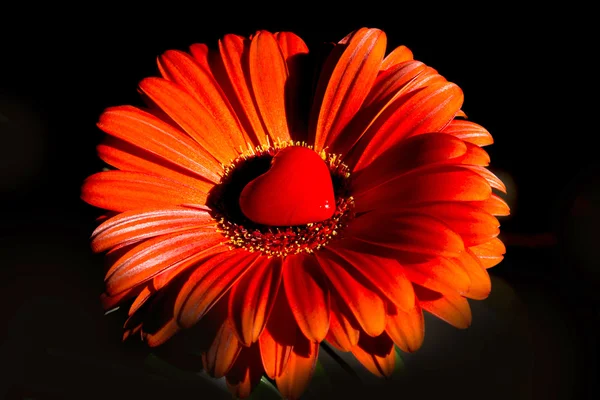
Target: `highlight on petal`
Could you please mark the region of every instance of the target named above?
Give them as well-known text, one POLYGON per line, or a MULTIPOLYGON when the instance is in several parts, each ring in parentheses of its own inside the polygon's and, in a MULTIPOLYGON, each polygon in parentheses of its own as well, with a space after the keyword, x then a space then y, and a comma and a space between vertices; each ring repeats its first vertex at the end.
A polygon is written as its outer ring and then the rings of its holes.
POLYGON ((457 263, 463 268, 468 275, 471 283, 470 288, 464 295, 465 297, 478 300, 486 299, 491 291, 491 281, 488 273, 477 256, 467 249, 461 255, 460 257, 454 260, 457 263))
POLYGON ((490 133, 484 128, 482 126, 470 121, 461 120, 455 119, 448 124, 441 132, 452 135, 464 141, 480 146, 485 146, 493 144, 493 139, 490 133))
POLYGON ((236 335, 228 320, 226 318, 214 337, 214 340, 207 351, 202 356, 202 361, 205 371, 210 375, 216 378, 222 378, 231 369, 239 354, 243 347, 241 343, 237 339, 236 335))
POLYGON ((397 65, 398 64, 413 60, 413 54, 411 50, 405 46, 402 45, 397 47, 384 58, 381 65, 381 70, 386 70, 397 65))
POLYGON ((502 261, 506 252, 506 248, 502 241, 498 238, 494 238, 488 242, 475 246, 469 248, 473 255, 477 256, 477 257, 482 264, 484 268, 488 269, 496 265, 502 261))
MULTIPOLYGON (((339 133, 349 122, 360 108, 372 85, 375 80, 385 53, 387 40, 385 34, 377 29, 362 28, 354 33, 346 43, 340 44, 344 47, 343 54, 338 58, 331 58, 326 62, 331 63, 336 62, 331 74, 323 73, 320 78, 311 116, 311 130, 314 134, 314 147, 318 152, 334 140, 339 133)), ((326 66, 324 72, 330 68, 326 66)))
POLYGON ((277 387, 284 398, 292 400, 299 398, 304 392, 310 381, 314 372, 318 355, 319 347, 319 343, 312 342, 300 335, 299 335, 295 345, 287 363, 286 368, 280 376, 276 378, 277 387))
POLYGON ((414 289, 422 309, 427 311, 458 329, 465 329, 470 326, 472 318, 471 310, 466 298, 458 294, 443 293, 443 294, 430 290, 418 285, 414 285, 414 289))
MULTIPOLYGON (((459 293, 464 295, 471 290, 471 283, 469 275, 459 263, 445 257, 434 257, 419 262, 403 264, 404 272, 410 281, 426 288, 443 293, 459 293)), ((462 255, 463 251, 458 256, 462 255)))
POLYGON ((228 312, 231 324, 241 343, 246 346, 257 341, 267 322, 281 282, 281 259, 277 258, 270 259, 263 257, 257 259, 249 270, 231 290, 228 312))
POLYGON ((420 348, 424 340, 425 328, 424 319, 421 307, 417 301, 414 307, 406 312, 395 308, 387 315, 386 332, 396 345, 405 352, 414 352, 420 348))
POLYGON ((283 281, 288 301, 300 329, 309 340, 319 342, 324 339, 329 329, 330 300, 328 282, 321 272, 321 268, 313 255, 298 254, 286 257, 283 266, 283 281))

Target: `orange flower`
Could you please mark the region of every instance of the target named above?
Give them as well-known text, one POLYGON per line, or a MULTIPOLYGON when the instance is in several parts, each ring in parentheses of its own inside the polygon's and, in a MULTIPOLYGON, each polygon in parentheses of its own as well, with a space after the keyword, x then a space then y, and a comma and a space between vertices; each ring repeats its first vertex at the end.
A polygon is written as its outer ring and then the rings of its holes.
POLYGON ((362 28, 322 51, 310 53, 304 42, 293 33, 261 31, 249 38, 226 34, 215 51, 202 44, 191 45, 190 52, 168 51, 157 59, 162 78, 145 78, 138 87, 149 105, 148 109, 125 106, 106 109, 97 125, 110 136, 97 148, 100 158, 117 169, 89 176, 82 188, 84 201, 111 212, 92 235, 92 247, 95 252, 106 252, 111 264, 106 274, 104 302, 107 309, 128 300, 130 308, 125 337, 139 332, 151 347, 162 344, 179 331, 196 325, 206 371, 217 377, 225 376, 234 395, 246 397, 263 374, 273 379, 284 396, 297 399, 310 381, 322 340, 353 355, 375 375, 390 375, 395 362, 394 344, 407 353, 420 348, 424 334, 423 309, 459 328, 468 328, 472 317, 467 299, 484 299, 491 292, 487 269, 501 262, 505 249, 498 237, 499 223, 495 216, 509 214, 508 206, 492 189, 505 191, 503 183, 486 168, 490 157, 481 147, 493 143, 489 132, 462 113, 463 92, 401 46, 386 54, 386 35, 380 30, 362 28))

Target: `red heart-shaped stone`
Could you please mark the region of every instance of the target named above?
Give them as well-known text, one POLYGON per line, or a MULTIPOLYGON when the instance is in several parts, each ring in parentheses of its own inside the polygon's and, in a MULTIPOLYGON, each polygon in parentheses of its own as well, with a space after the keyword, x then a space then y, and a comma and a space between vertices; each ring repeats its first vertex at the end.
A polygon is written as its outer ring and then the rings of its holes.
POLYGON ((318 154, 309 148, 298 146, 292 146, 280 150, 272 159, 270 169, 247 184, 241 193, 239 203, 242 211, 247 218, 256 223, 274 226, 284 226, 301 225, 325 220, 332 217, 336 208, 332 181, 328 167, 318 154))

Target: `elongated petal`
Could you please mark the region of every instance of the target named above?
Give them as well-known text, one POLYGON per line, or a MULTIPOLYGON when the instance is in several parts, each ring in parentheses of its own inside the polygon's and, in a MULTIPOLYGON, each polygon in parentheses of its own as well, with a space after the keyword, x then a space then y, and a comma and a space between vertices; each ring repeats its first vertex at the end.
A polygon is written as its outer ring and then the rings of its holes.
POLYGON ((142 211, 135 210, 122 213, 104 222, 93 232, 91 245, 94 252, 100 252, 125 242, 130 243, 165 234, 169 234, 212 224, 213 220, 209 213, 204 211, 179 207, 172 207, 142 211))
POLYGON ((280 376, 276 378, 276 383, 279 390, 283 397, 291 400, 298 399, 304 392, 310 381, 314 372, 318 355, 319 348, 319 344, 315 342, 311 342, 305 338, 299 336, 296 344, 290 356, 286 367, 284 371, 280 376))
POLYGON ((228 320, 225 320, 216 334, 213 342, 206 353, 202 354, 202 361, 205 371, 210 375, 216 378, 222 378, 230 370, 237 358, 243 346, 238 340, 236 335, 228 320))
POLYGON ((145 285, 129 308, 128 315, 131 316, 143 306, 151 297, 154 292, 150 285, 145 285))
POLYGON ((193 58, 184 52, 173 50, 169 50, 159 57, 158 62, 162 74, 164 78, 177 83, 196 99, 221 125, 222 129, 226 130, 235 148, 245 148, 249 138, 243 130, 238 120, 232 107, 218 84, 212 74, 208 65, 196 62, 193 58))
POLYGON ((466 247, 488 242, 499 234, 499 222, 494 216, 482 210, 471 205, 457 202, 445 202, 441 203, 432 203, 409 208, 417 213, 431 216, 441 221, 454 231, 460 235, 466 247))
POLYGON ((404 310, 408 310, 414 307, 415 298, 411 283, 404 274, 403 270, 399 263, 394 259, 380 257, 345 248, 338 246, 328 246, 323 250, 333 252, 342 258, 376 287, 380 290, 382 294, 399 307, 404 310))
POLYGON ((258 340, 266 324, 280 286, 281 276, 281 259, 275 258, 259 257, 249 270, 231 290, 229 305, 229 316, 231 324, 241 343, 246 346, 258 340))
POLYGON ((275 143, 279 139, 285 141, 290 140, 285 102, 285 87, 288 75, 286 63, 274 34, 264 31, 260 31, 252 39, 249 52, 249 70, 251 79, 252 89, 261 118, 267 131, 275 143))
POLYGON ((161 78, 144 78, 139 85, 141 91, 155 103, 204 149, 214 156, 217 161, 226 165, 238 156, 238 144, 228 131, 228 123, 217 119, 195 98, 175 83, 161 78))
POLYGON ((398 347, 405 352, 414 352, 420 348, 424 339, 425 330, 424 317, 419 302, 416 302, 414 307, 410 310, 406 312, 395 308, 395 313, 387 315, 386 332, 398 347))
POLYGON ((355 165, 357 169, 362 168, 370 163, 386 149, 404 138, 428 132, 438 132, 450 122, 462 105, 463 99, 463 94, 460 88, 455 84, 446 82, 440 82, 412 92, 400 97, 391 104, 370 127, 354 150, 355 154, 360 154, 355 165))
POLYGON ((223 37, 219 42, 220 56, 211 65, 215 76, 226 93, 239 118, 245 129, 253 135, 253 140, 258 144, 266 144, 267 134, 263 127, 263 125, 254 102, 247 59, 250 47, 250 40, 237 35, 229 34, 223 37))
POLYGON ((190 327, 205 315, 210 309, 246 271, 259 255, 251 254, 239 249, 217 255, 205 262, 194 271, 182 287, 175 303, 175 313, 178 323, 183 327, 190 327))
POLYGON ((163 160, 165 164, 173 164, 187 172, 214 182, 218 182, 218 176, 214 171, 220 171, 221 167, 216 161, 213 156, 178 129, 168 124, 151 114, 131 106, 108 108, 101 116, 97 125, 101 129, 112 136, 123 140, 144 150, 163 160))
POLYGON ((259 382, 264 372, 260 360, 259 350, 257 345, 252 345, 254 346, 243 348, 234 365, 226 376, 226 382, 229 390, 235 398, 244 398, 248 397, 259 382))
POLYGON ((443 133, 447 133, 467 142, 469 142, 479 146, 485 146, 493 143, 493 139, 490 133, 484 128, 482 126, 470 121, 455 119, 442 130, 443 133))
POLYGON ((466 168, 478 174, 486 180, 491 187, 499 190, 504 193, 507 193, 507 189, 503 182, 493 173, 486 168, 481 166, 471 165, 462 165, 463 168, 466 168))
POLYGON ((361 212, 386 207, 400 207, 422 203, 454 201, 480 201, 487 200, 491 194, 491 186, 479 173, 471 171, 467 166, 443 165, 441 166, 424 167, 403 175, 384 184, 372 188, 363 193, 354 193, 356 204, 355 212, 361 212))
POLYGON ((478 208, 492 215, 497 216, 506 216, 510 214, 510 209, 507 203, 497 195, 493 193, 487 200, 478 202, 468 202, 467 204, 478 208))
POLYGON ((354 33, 347 43, 341 45, 346 47, 343 53, 339 59, 333 59, 327 62, 337 62, 331 75, 322 74, 318 86, 316 97, 311 116, 311 128, 314 132, 314 144, 317 151, 321 150, 327 143, 331 143, 340 132, 354 116, 361 106, 371 87, 376 77, 384 55, 387 41, 384 33, 380 30, 363 28, 354 33))
POLYGON ((207 45, 202 43, 196 43, 191 45, 189 49, 192 56, 199 65, 209 71, 212 76, 212 71, 210 70, 209 57, 211 51, 207 45))
POLYGON ((492 267, 496 265, 502 261, 506 252, 506 248, 501 240, 496 237, 488 242, 477 246, 473 246, 468 249, 475 255, 486 269, 492 267))
POLYGON ((174 319, 171 319, 159 329, 155 331, 151 332, 147 332, 143 333, 143 338, 147 343, 149 347, 155 347, 159 346, 163 344, 173 337, 174 335, 180 331, 180 327, 179 327, 174 319))
POLYGON ((352 267, 348 265, 346 261, 334 254, 329 253, 323 256, 319 251, 316 255, 323 270, 331 283, 331 287, 350 310, 364 331, 371 336, 378 336, 385 328, 385 307, 381 298, 372 290, 366 287, 354 278, 351 274, 352 267))
POLYGON ((382 62, 381 67, 381 71, 386 70, 397 65, 398 64, 413 60, 413 54, 411 50, 407 47, 403 45, 397 47, 393 50, 386 56, 382 62))
POLYGON ((139 173, 122 171, 107 171, 94 174, 86 179, 83 184, 81 197, 85 202, 100 208, 121 212, 136 209, 158 208, 191 203, 204 204, 208 194, 194 188, 182 185, 166 179, 151 175, 139 173))
POLYGON ((436 257, 419 263, 403 264, 405 274, 410 281, 429 289, 443 293, 454 293, 467 294, 471 289, 471 282, 468 274, 458 263, 444 257, 436 257))
POLYGON ((373 374, 380 377, 390 377, 394 370, 396 357, 394 349, 394 343, 385 332, 377 337, 371 337, 367 335, 361 335, 357 346, 352 348, 352 352, 356 359, 373 374))
POLYGON ((326 337, 326 340, 337 348, 342 351, 349 351, 358 343, 360 331, 353 326, 346 316, 342 313, 337 305, 337 301, 331 301, 330 328, 326 337))
POLYGON ((309 340, 319 342, 324 339, 329 328, 330 300, 328 282, 322 274, 320 267, 313 255, 298 254, 285 258, 283 269, 283 280, 286 293, 292 311, 300 329, 309 340))
POLYGON ((436 133, 429 133, 416 136, 400 142, 392 147, 382 154, 372 163, 365 168, 354 172, 352 176, 352 186, 358 192, 362 192, 396 178, 405 173, 417 168, 429 165, 458 159, 466 153, 467 148, 464 142, 449 135, 436 133))
POLYGON ((147 280, 162 272, 176 263, 188 257, 195 255, 224 241, 224 237, 213 230, 208 231, 200 228, 197 229, 160 236, 143 242, 133 248, 117 259, 108 271, 105 279, 107 293, 114 294, 126 290, 147 280))
POLYGON ((448 293, 442 294, 432 291, 416 284, 414 289, 421 307, 427 311, 455 327, 461 329, 465 329, 470 326, 472 318, 471 310, 468 303, 467 299, 457 294, 452 294, 448 293))
POLYGON ((478 300, 482 300, 488 297, 488 296, 491 291, 491 281, 489 275, 477 256, 472 253, 469 249, 466 249, 459 258, 453 260, 462 267, 469 277, 471 284, 469 291, 464 294, 465 297, 478 300))
POLYGON ((409 212, 396 214, 385 211, 372 211, 355 219, 346 230, 347 234, 361 240, 381 246, 388 247, 401 251, 449 257, 457 257, 464 249, 464 245, 460 236, 443 223, 429 216, 409 212))
POLYGON ((288 303, 285 292, 281 287, 277 295, 277 299, 268 320, 266 327, 259 338, 260 350, 262 361, 266 375, 272 379, 279 377, 285 369, 297 337, 299 330, 288 303))

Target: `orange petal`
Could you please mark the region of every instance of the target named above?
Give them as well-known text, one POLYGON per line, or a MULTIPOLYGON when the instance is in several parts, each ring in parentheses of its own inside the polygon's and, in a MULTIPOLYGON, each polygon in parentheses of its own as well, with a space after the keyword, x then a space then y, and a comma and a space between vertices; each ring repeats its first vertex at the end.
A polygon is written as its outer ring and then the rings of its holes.
POLYGON ((159 329, 155 331, 149 333, 147 332, 143 332, 142 336, 147 343, 149 347, 156 347, 163 344, 167 341, 177 333, 179 332, 180 328, 174 319, 171 319, 159 329))
POLYGON ((262 144, 266 144, 267 133, 264 128, 256 107, 254 98, 251 90, 250 75, 248 68, 247 59, 250 47, 250 41, 244 37, 232 34, 227 34, 219 43, 220 55, 212 65, 213 69, 213 73, 226 93, 240 120, 246 131, 251 133, 254 141, 262 144))
POLYGON ((239 355, 234 365, 226 376, 226 381, 228 388, 235 398, 245 398, 249 396, 254 388, 259 383, 264 371, 263 371, 259 353, 258 344, 253 346, 244 348, 239 355))
POLYGON ((213 220, 209 213, 205 211, 178 207, 172 207, 142 211, 127 211, 105 221, 93 232, 91 244, 93 251, 100 252, 107 250, 119 244, 127 242, 132 243, 141 240, 165 234, 170 234, 211 224, 213 220))
POLYGON ((121 212, 136 209, 158 208, 191 203, 204 204, 208 194, 199 190, 160 177, 141 173, 121 171, 107 171, 93 174, 84 181, 82 189, 81 198, 88 203, 99 208, 121 212))
POLYGON ((455 119, 442 130, 442 132, 452 135, 464 141, 472 143, 479 146, 485 146, 493 143, 493 139, 490 133, 483 127, 470 121, 460 120, 455 119))
POLYGON ((457 293, 466 294, 471 288, 471 282, 467 273, 459 264, 444 257, 436 257, 417 263, 404 263, 403 266, 405 274, 410 281, 417 284, 432 290, 444 293, 457 293))
POLYGON ((396 354, 394 350, 394 343, 385 332, 377 337, 371 337, 367 335, 361 335, 357 346, 353 347, 351 351, 358 361, 373 374, 380 377, 390 377, 394 370, 396 358, 396 354))
MULTIPOLYGON (((462 165, 462 167, 470 170, 477 173, 486 180, 491 187, 499 190, 504 193, 507 193, 507 189, 503 182, 494 174, 490 171, 484 167, 480 166, 468 165, 462 165)), ((486 199, 481 199, 484 200, 486 199)))
POLYGON ((324 254, 320 252, 315 253, 322 268, 331 283, 331 287, 345 304, 367 334, 374 336, 381 334, 385 328, 385 307, 381 298, 372 290, 366 287, 354 278, 350 272, 352 268, 347 262, 331 252, 324 254))
POLYGON ((107 294, 116 294, 131 288, 148 280, 171 267, 178 262, 187 258, 198 254, 224 241, 224 237, 213 230, 209 231, 201 228, 161 236, 147 240, 137 245, 117 259, 112 265, 106 274, 105 280, 107 294))
POLYGON ((212 74, 212 71, 210 70, 209 57, 211 52, 209 48, 206 44, 200 43, 196 43, 191 45, 189 49, 192 56, 199 65, 207 70, 212 74))
POLYGON ((155 103, 189 135, 218 161, 226 165, 238 156, 238 142, 228 130, 228 122, 219 120, 196 99, 181 87, 173 82, 160 78, 144 78, 139 85, 141 91, 155 103))
POLYGON ((403 45, 397 47, 386 56, 382 62, 381 67, 381 71, 386 70, 397 65, 398 64, 413 60, 413 55, 412 51, 405 46, 403 45))
POLYGON ((228 320, 224 320, 220 328, 216 334, 212 343, 207 352, 202 355, 202 361, 205 371, 210 375, 216 378, 221 378, 230 370, 242 349, 242 344, 238 341, 235 333, 228 320))
POLYGON ((468 275, 471 283, 470 289, 464 295, 465 297, 478 300, 486 299, 491 291, 491 281, 489 275, 477 257, 468 248, 459 258, 452 260, 463 268, 468 275))
POLYGON ((380 246, 392 248, 398 251, 442 256, 447 257, 457 257, 464 249, 464 245, 460 236, 441 222, 429 216, 410 212, 402 213, 389 213, 385 211, 372 211, 353 220, 346 230, 346 234, 366 242, 375 244, 380 246))
POLYGON ((465 142, 467 146, 467 151, 464 155, 460 160, 461 164, 473 165, 484 166, 488 166, 490 162, 490 158, 488 154, 485 150, 480 147, 476 145, 471 143, 465 142))
POLYGON ((259 338, 261 358, 266 375, 272 379, 280 376, 285 369, 294 345, 296 341, 296 337, 298 333, 298 328, 291 311, 286 297, 285 290, 279 290, 276 301, 266 326, 259 338))
POLYGON ((337 348, 342 351, 349 351, 358 343, 360 331, 352 326, 352 325, 348 319, 340 310, 337 305, 337 301, 333 300, 331 303, 330 328, 326 337, 326 340, 337 348))
POLYGON ((303 394, 311 379, 315 369, 319 348, 319 344, 311 341, 299 335, 295 346, 290 356, 286 367, 284 371, 280 376, 276 378, 276 383, 281 395, 285 398, 290 400, 297 399, 303 394))
POLYGON ((446 162, 450 160, 457 160, 466 153, 467 148, 464 142, 449 135, 436 133, 427 133, 403 140, 390 148, 365 168, 361 170, 354 171, 352 175, 352 187, 359 193, 392 180, 407 172, 420 167, 436 163, 446 162))
POLYGON ((175 314, 179 324, 183 327, 191 327, 207 313, 210 309, 247 270, 250 265, 255 261, 259 254, 250 254, 241 248, 228 252, 216 255, 199 266, 189 277, 180 290, 175 305, 175 314))
POLYGON ((228 312, 231 324, 241 343, 246 346, 257 341, 266 324, 280 286, 281 276, 281 259, 275 258, 259 257, 249 270, 231 290, 228 312))
POLYGON ((497 216, 506 216, 510 214, 510 209, 507 203, 497 195, 493 193, 487 200, 478 202, 468 202, 469 205, 480 208, 482 210, 492 215, 497 216))
POLYGON ((487 269, 496 265, 502 261, 504 257, 503 256, 506 252, 506 248, 500 239, 494 238, 488 242, 477 246, 473 246, 468 249, 479 259, 483 267, 487 269))
POLYGON ((236 148, 245 148, 250 139, 243 130, 230 103, 211 73, 209 65, 203 65, 184 52, 173 50, 169 50, 158 58, 158 64, 164 78, 177 83, 196 99, 220 125, 222 130, 227 132, 230 137, 232 145, 236 148))
POLYGON ((438 132, 448 124, 462 105, 463 99, 463 92, 457 85, 447 82, 439 82, 428 86, 420 90, 413 91, 401 96, 392 103, 369 128, 352 152, 358 156, 355 165, 357 169, 365 167, 392 145, 407 137, 429 132, 438 132))
POLYGON ((386 332, 397 346, 405 352, 413 352, 419 349, 423 343, 425 331, 424 317, 420 306, 417 301, 414 307, 410 310, 406 312, 395 308, 395 313, 387 316, 386 332))
POLYGON ((404 274, 403 270, 399 263, 394 259, 380 257, 341 247, 332 245, 325 248, 324 251, 333 252, 342 258, 358 272, 378 289, 382 294, 399 307, 404 310, 408 310, 414 307, 415 299, 411 283, 404 274))
POLYGON ((443 294, 432 291, 416 284, 414 289, 421 307, 427 311, 455 327, 461 329, 465 329, 470 326, 472 318, 471 310, 468 303, 467 299, 457 294, 453 294, 447 293, 443 294))
POLYGON ((163 160, 165 164, 171 163, 193 175, 218 183, 219 179, 218 173, 223 170, 211 154, 197 144, 182 132, 151 114, 131 106, 108 108, 101 116, 97 125, 102 130, 112 136, 127 142, 163 160))
POLYGON ((357 213, 385 207, 392 207, 399 208, 404 206, 422 203, 454 201, 480 201, 487 200, 491 194, 490 184, 477 172, 470 171, 467 166, 444 165, 438 166, 434 165, 430 167, 424 167, 403 175, 384 184, 372 188, 362 193, 354 193, 356 205, 355 209, 357 213))
POLYGON ((131 305, 129 309, 128 314, 130 316, 140 309, 142 305, 146 303, 151 297, 151 295, 156 291, 149 285, 145 285, 137 296, 133 303, 131 305))
POLYGON ((260 115, 266 129, 273 142, 290 140, 285 101, 285 89, 288 73, 285 60, 274 35, 265 31, 260 31, 252 39, 249 52, 249 70, 253 92, 260 115))
POLYGON ((454 231, 460 235, 466 247, 487 242, 499 234, 499 222, 494 216, 480 209, 469 204, 454 202, 441 202, 439 203, 433 203, 411 207, 410 210, 420 214, 428 215, 441 221, 454 231))
POLYGON ((319 342, 324 339, 329 328, 330 300, 328 282, 322 274, 319 264, 312 255, 299 254, 286 257, 283 266, 283 280, 286 294, 292 311, 300 329, 309 340, 319 342))
MULTIPOLYGON (((361 106, 377 76, 385 51, 387 41, 384 33, 377 29, 362 28, 353 34, 347 43, 339 45, 345 48, 339 60, 335 54, 326 63, 337 63, 331 74, 322 73, 320 78, 311 116, 311 130, 314 134, 314 142, 315 150, 319 151, 324 148, 326 144, 332 143, 335 138, 354 116, 361 106)), ((325 66, 323 70, 328 71, 330 67, 325 66)))

